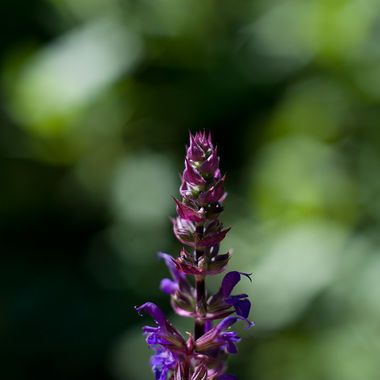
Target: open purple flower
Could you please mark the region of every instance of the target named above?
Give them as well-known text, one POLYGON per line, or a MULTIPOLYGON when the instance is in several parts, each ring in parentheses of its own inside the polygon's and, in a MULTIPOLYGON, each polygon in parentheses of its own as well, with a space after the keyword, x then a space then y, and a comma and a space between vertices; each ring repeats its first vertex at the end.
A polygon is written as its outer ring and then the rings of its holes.
POLYGON ((186 348, 186 343, 182 336, 166 318, 164 314, 156 304, 149 302, 135 308, 140 313, 144 312, 150 315, 155 321, 158 326, 157 327, 145 326, 143 330, 146 337, 146 341, 152 348, 158 345, 172 352, 172 354, 182 355, 186 348))
POLYGON ((208 312, 217 318, 223 318, 235 312, 239 316, 245 319, 248 318, 251 307, 251 303, 248 299, 248 294, 243 294, 231 295, 234 288, 240 281, 242 275, 246 277, 251 281, 250 274, 233 271, 226 274, 223 279, 219 291, 208 300, 208 312))
POLYGON ((203 353, 212 352, 216 350, 221 350, 227 353, 233 354, 237 353, 236 343, 240 341, 240 337, 238 337, 236 333, 231 331, 225 331, 228 329, 235 323, 242 318, 237 316, 231 316, 224 319, 217 325, 208 331, 195 342, 197 352, 203 353))

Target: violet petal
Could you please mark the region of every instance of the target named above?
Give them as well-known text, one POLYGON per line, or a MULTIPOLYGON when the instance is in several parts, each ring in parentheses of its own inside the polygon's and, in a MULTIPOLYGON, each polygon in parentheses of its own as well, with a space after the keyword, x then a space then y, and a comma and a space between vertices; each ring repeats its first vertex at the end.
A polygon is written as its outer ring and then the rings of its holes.
POLYGON ((161 280, 160 285, 160 289, 165 293, 169 295, 171 295, 180 289, 179 288, 178 283, 175 282, 169 279, 165 278, 166 279, 161 280))
POLYGON ((138 313, 140 314, 144 312, 148 314, 155 320, 158 325, 162 326, 166 326, 167 321, 165 315, 157 305, 151 302, 147 302, 142 305, 138 307, 135 307, 138 313))

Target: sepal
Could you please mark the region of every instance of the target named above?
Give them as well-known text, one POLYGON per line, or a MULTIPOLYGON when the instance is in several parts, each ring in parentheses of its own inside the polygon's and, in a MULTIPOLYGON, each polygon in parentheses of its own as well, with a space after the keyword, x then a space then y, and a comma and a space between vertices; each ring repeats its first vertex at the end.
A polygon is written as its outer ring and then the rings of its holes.
POLYGON ((215 184, 205 191, 204 192, 200 192, 198 199, 201 203, 205 204, 215 202, 223 202, 226 196, 226 194, 224 190, 224 184, 225 176, 224 176, 219 180, 215 183, 215 184))
POLYGON ((185 169, 183 173, 182 180, 184 182, 190 183, 190 184, 202 187, 206 185, 206 181, 198 170, 193 167, 188 159, 186 159, 185 162, 185 169))
POLYGON ((178 216, 182 219, 184 219, 191 222, 203 222, 205 219, 205 214, 206 212, 204 208, 199 208, 201 209, 197 210, 181 202, 175 198, 173 198, 176 204, 176 208, 178 216))
POLYGON ((199 275, 203 276, 210 275, 215 275, 223 272, 228 263, 231 256, 231 252, 227 252, 226 254, 218 255, 211 257, 205 254, 200 258, 198 262, 195 261, 193 256, 184 249, 182 249, 179 257, 174 261, 177 267, 177 270, 183 273, 191 275, 199 275))
POLYGON ((191 380, 205 380, 209 379, 207 377, 208 373, 207 368, 205 365, 198 365, 200 366, 196 367, 194 372, 191 378, 191 380))
POLYGON ((219 158, 217 155, 217 148, 215 148, 211 154, 199 167, 199 171, 203 173, 213 173, 218 169, 219 165, 219 158))

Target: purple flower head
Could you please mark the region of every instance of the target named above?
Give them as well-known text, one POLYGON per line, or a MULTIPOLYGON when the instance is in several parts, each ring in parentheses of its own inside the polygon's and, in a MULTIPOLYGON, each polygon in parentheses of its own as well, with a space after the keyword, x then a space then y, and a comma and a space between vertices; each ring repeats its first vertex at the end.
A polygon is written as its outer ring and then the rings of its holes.
POLYGON ((234 376, 226 374, 226 360, 229 354, 235 354, 240 337, 229 329, 239 320, 245 320, 249 328, 254 324, 248 320, 251 307, 247 294, 231 294, 243 275, 251 281, 250 274, 234 271, 228 272, 223 278, 217 294, 209 294, 206 285, 207 277, 224 271, 231 257, 231 252, 220 253, 220 245, 231 228, 225 228, 219 218, 223 210, 223 203, 227 197, 224 187, 226 177, 222 175, 219 165, 220 161, 217 148, 212 142, 211 133, 199 132, 194 135, 190 134, 190 142, 186 149, 185 166, 181 178, 180 199, 174 198, 177 216, 172 219, 174 236, 184 245, 177 258, 165 253, 159 253, 159 257, 165 262, 170 274, 170 278, 164 278, 160 285, 161 290, 170 296, 171 306, 176 314, 194 319, 194 334, 187 333, 187 341, 183 336, 168 320, 159 307, 153 303, 148 302, 135 309, 140 313, 145 312, 155 320, 156 326, 145 326, 143 330, 148 344, 154 351, 151 361, 151 366, 156 380, 237 380, 234 376))

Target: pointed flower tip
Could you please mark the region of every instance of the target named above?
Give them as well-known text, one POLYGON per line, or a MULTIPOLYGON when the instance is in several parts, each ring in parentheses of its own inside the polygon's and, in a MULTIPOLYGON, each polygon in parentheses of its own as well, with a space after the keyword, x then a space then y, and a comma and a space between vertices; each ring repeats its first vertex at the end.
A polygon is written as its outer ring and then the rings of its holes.
POLYGON ((199 131, 194 134, 196 135, 192 135, 191 133, 192 139, 190 137, 190 141, 193 140, 193 142, 200 145, 204 147, 213 148, 212 141, 212 136, 211 132, 209 132, 207 133, 204 129, 203 131, 199 131))
POLYGON ((167 253, 160 251, 158 253, 157 251, 157 256, 162 259, 166 258, 168 255, 167 253))
POLYGON ((251 283, 252 283, 252 277, 253 273, 249 273, 239 272, 241 276, 242 275, 243 275, 248 278, 251 283))

